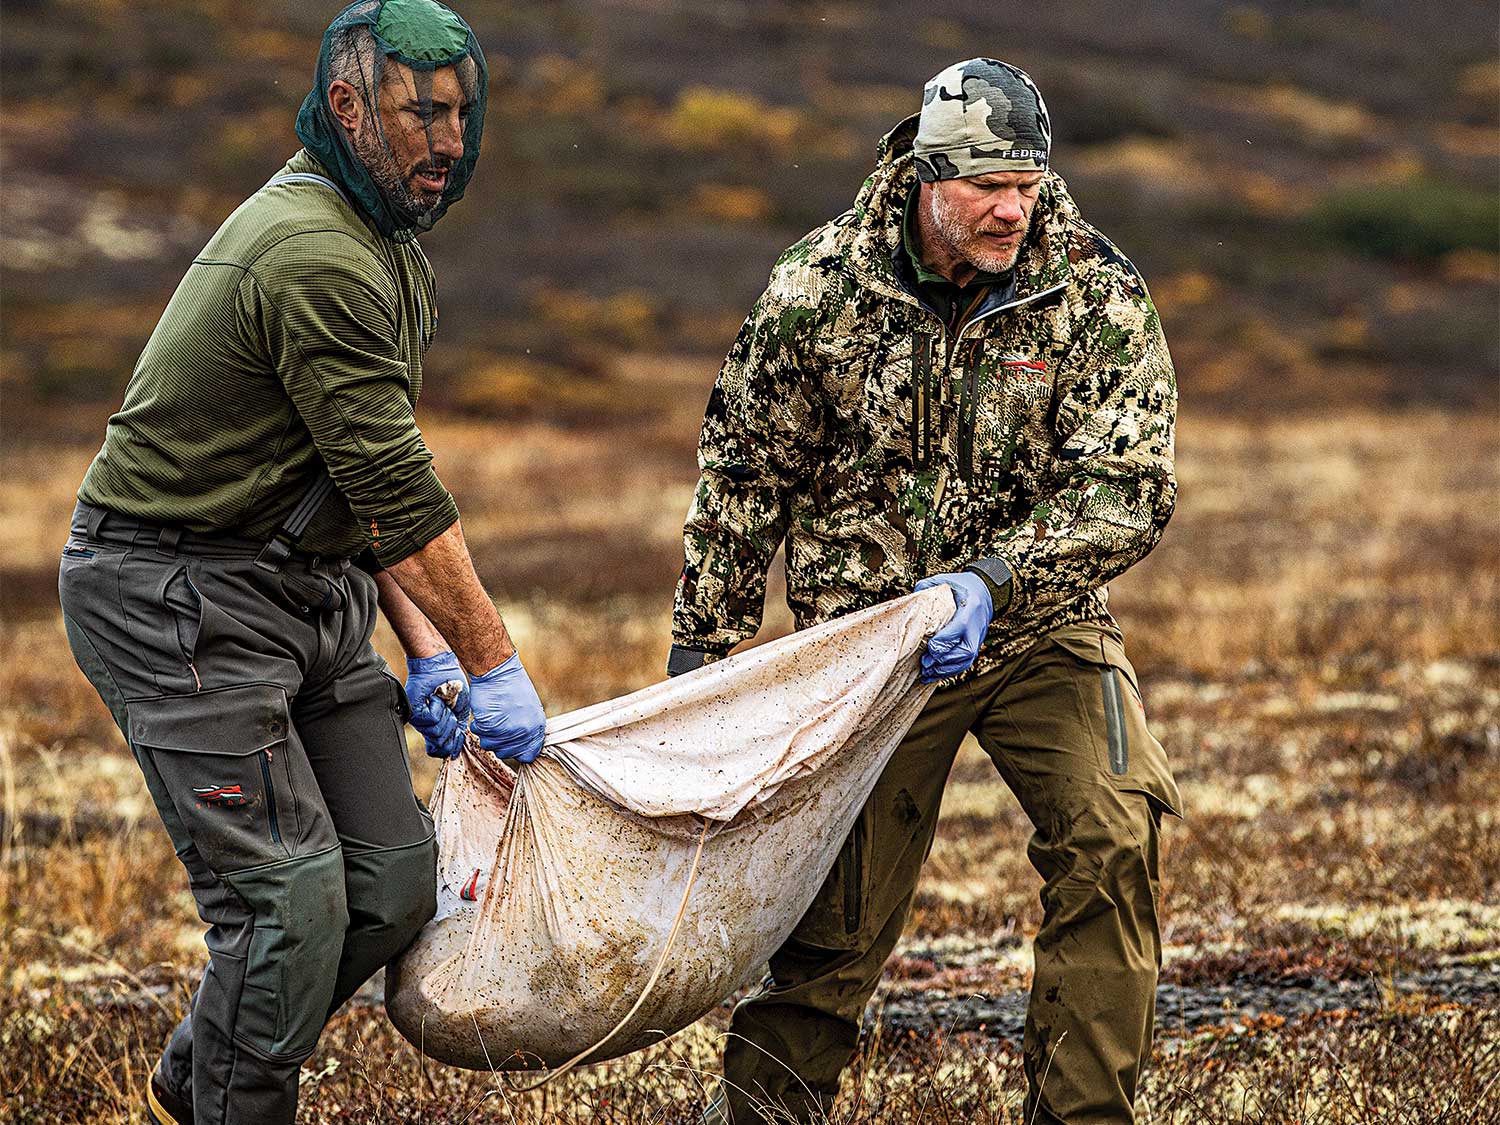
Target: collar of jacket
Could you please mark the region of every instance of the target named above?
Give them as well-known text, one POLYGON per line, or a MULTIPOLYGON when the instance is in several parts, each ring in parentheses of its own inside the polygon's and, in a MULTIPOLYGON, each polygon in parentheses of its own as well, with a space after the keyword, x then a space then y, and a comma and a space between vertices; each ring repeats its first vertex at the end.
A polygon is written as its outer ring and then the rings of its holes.
MULTIPOLYGON (((893 128, 878 145, 876 167, 862 186, 840 238, 839 251, 852 275, 866 287, 890 297, 920 304, 900 280, 893 256, 900 253, 905 199, 917 181, 912 151, 919 115, 912 115, 893 128)), ((1046 171, 1032 216, 1031 232, 1017 262, 1015 295, 1006 304, 1010 308, 1062 292, 1071 277, 1068 253, 1069 233, 1080 216, 1061 176, 1046 171)))
POLYGON ((322 163, 305 148, 301 148, 287 162, 283 172, 298 174, 311 174, 327 179, 335 185, 341 200, 364 226, 377 236, 385 237, 374 219, 348 194, 347 187, 340 179, 335 170, 330 169, 322 163))

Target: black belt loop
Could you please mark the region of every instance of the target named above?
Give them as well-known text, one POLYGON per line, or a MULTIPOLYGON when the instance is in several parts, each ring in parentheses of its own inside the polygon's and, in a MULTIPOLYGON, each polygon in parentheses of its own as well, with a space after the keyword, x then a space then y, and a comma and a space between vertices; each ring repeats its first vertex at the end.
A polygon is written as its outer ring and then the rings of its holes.
POLYGON ((307 527, 328 496, 334 491, 334 482, 324 469, 255 558, 255 565, 272 573, 278 573, 291 556, 307 527))
POLYGON ((177 526, 167 525, 161 528, 157 541, 157 552, 166 556, 173 556, 177 554, 178 545, 183 533, 183 529, 177 526))

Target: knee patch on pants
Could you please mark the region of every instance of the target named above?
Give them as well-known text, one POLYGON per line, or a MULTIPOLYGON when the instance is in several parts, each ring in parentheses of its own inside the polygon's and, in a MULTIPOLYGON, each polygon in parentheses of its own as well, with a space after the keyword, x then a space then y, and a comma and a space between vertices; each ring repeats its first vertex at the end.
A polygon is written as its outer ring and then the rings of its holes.
POLYGON ((362 984, 410 943, 436 910, 436 868, 437 848, 435 835, 413 844, 389 848, 345 853, 345 870, 350 922, 345 939, 344 954, 332 1002, 334 1008, 355 994, 362 984))
POLYGON ((436 874, 437 844, 434 836, 408 846, 345 854, 351 941, 356 936, 366 948, 361 957, 369 961, 371 972, 391 959, 411 941, 436 911, 436 874))
POLYGON ((243 991, 233 1034, 237 1042, 271 1059, 303 1059, 312 1052, 325 1022, 342 952, 349 916, 346 904, 342 849, 335 847, 315 854, 237 873, 225 879, 254 910, 254 922, 245 957, 243 991))
POLYGON ((1097 953, 1108 963, 1137 971, 1154 973, 1159 956, 1155 819, 1145 794, 1121 794, 1119 816, 1102 813, 1078 817, 1069 833, 1047 845, 1034 838, 1028 851, 1034 864, 1047 880, 1040 894, 1046 918, 1035 942, 1039 954, 1054 949, 1068 935, 1076 939, 1068 956, 1074 960, 1097 953))

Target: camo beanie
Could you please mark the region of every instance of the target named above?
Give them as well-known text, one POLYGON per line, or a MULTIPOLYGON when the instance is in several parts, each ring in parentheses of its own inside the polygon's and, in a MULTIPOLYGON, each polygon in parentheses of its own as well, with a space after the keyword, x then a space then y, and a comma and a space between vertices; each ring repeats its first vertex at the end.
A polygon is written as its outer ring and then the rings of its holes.
POLYGON ((1008 63, 988 58, 975 58, 947 67, 926 84, 914 147, 917 172, 923 182, 974 176, 992 172, 1045 170, 1048 166, 1051 130, 1049 116, 1040 92, 1028 74, 1008 63))

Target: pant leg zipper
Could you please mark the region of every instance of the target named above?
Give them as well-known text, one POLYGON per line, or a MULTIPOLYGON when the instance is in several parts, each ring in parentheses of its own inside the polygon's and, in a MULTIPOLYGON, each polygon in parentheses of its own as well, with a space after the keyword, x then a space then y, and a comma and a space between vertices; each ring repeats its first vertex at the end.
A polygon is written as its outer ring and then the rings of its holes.
POLYGON ((282 842, 277 811, 274 786, 270 766, 272 754, 268 748, 260 752, 259 757, 272 842, 280 846, 282 842))
MULTIPOLYGON (((182 653, 188 669, 192 675, 195 683, 195 692, 202 691, 202 684, 201 677, 195 663, 196 645, 198 634, 195 634, 194 651, 190 651, 188 647, 183 644, 179 628, 178 636, 179 648, 182 653)), ((202 626, 203 598, 201 593, 193 582, 185 566, 181 571, 185 584, 192 595, 198 607, 199 617, 199 628, 200 634, 202 626)))
POLYGON ((845 871, 844 890, 844 920, 846 933, 853 934, 859 930, 862 901, 862 890, 863 846, 857 823, 850 838, 850 858, 849 869, 845 871))
POLYGON ((1124 706, 1117 673, 1113 667, 1105 667, 1100 670, 1107 730, 1110 770, 1116 775, 1124 775, 1128 770, 1128 744, 1124 721, 1124 706))

